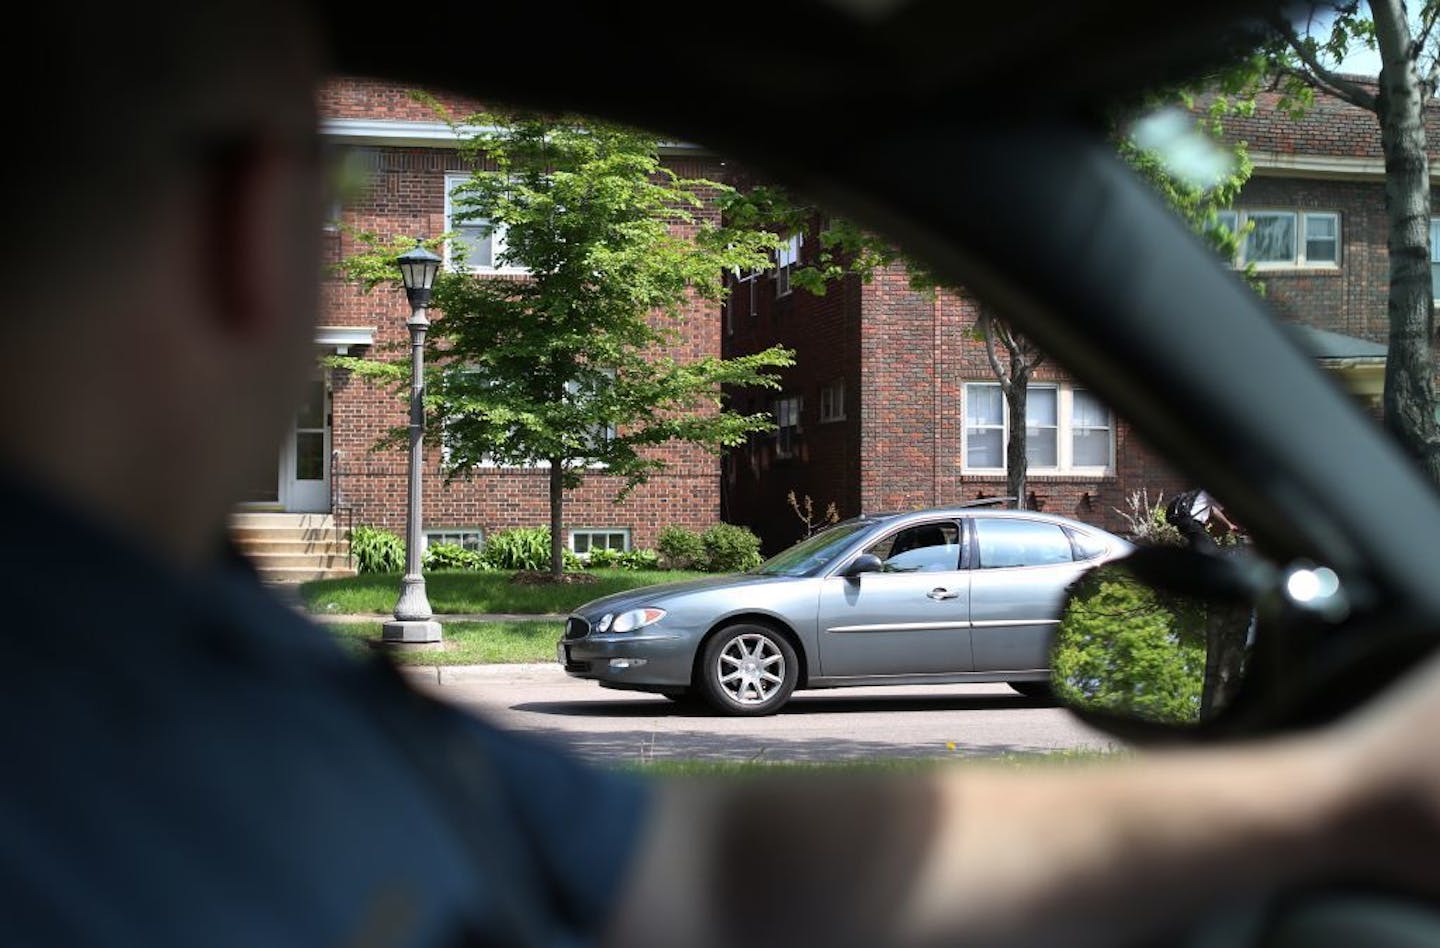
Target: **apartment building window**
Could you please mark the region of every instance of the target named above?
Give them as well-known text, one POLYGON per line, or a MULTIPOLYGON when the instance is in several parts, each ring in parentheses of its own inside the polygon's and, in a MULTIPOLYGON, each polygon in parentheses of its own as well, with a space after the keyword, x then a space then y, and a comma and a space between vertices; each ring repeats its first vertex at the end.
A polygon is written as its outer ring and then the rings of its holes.
POLYGON ((774 418, 777 426, 776 437, 776 458, 790 458, 795 455, 801 430, 800 419, 802 400, 798 397, 786 397, 775 400, 773 411, 774 418))
POLYGON ((1440 218, 1432 218, 1430 224, 1430 264, 1432 280, 1432 296, 1440 296, 1440 218))
POLYGON ((760 271, 742 269, 737 267, 731 269, 731 282, 730 293, 725 305, 727 334, 734 335, 734 320, 737 309, 745 309, 752 318, 757 315, 755 290, 760 271))
POLYGON ((1252 225, 1250 232, 1243 239, 1235 265, 1253 264, 1260 268, 1313 267, 1336 267, 1340 260, 1340 218, 1337 212, 1308 212, 1256 209, 1224 211, 1219 213, 1220 224, 1233 232, 1237 232, 1247 224, 1252 225))
POLYGON ((570 548, 578 555, 583 557, 595 550, 608 550, 618 552, 627 552, 630 548, 630 533, 628 529, 620 528, 586 528, 572 530, 570 534, 570 548))
MULTIPOLYGON (((1098 475, 1106 473, 1114 467, 1113 419, 1110 410, 1091 393, 1068 384, 1038 383, 1027 388, 1026 449, 1029 471, 1039 473, 1098 475)), ((1005 448, 1010 428, 1009 410, 998 383, 979 382, 965 384, 965 423, 963 467, 967 472, 1002 473, 1006 470, 1005 448)))
POLYGON ((459 546, 469 551, 479 551, 483 544, 483 531, 477 528, 442 528, 424 531, 425 546, 446 544, 459 546))
POLYGON ((793 234, 786 241, 776 252, 776 297, 788 296, 792 291, 791 279, 793 271, 800 261, 801 234, 793 234))
POLYGON ((526 268, 512 265, 503 258, 507 249, 505 225, 492 225, 487 219, 468 216, 454 191, 470 180, 469 174, 446 174, 445 181, 444 230, 454 235, 444 244, 443 253, 446 267, 457 270, 463 260, 464 267, 471 272, 524 273, 526 268))
POLYGON ((819 419, 821 423, 841 421, 845 419, 845 385, 843 380, 838 380, 822 388, 820 392, 819 413, 819 419))

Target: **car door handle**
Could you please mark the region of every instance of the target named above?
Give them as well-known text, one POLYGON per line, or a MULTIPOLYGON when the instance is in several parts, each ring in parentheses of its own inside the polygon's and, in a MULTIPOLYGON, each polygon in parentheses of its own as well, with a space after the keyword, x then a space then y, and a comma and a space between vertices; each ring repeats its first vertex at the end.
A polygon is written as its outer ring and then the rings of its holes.
POLYGON ((956 599, 961 594, 957 591, 951 591, 944 588, 937 587, 926 594, 928 598, 938 601, 956 599))

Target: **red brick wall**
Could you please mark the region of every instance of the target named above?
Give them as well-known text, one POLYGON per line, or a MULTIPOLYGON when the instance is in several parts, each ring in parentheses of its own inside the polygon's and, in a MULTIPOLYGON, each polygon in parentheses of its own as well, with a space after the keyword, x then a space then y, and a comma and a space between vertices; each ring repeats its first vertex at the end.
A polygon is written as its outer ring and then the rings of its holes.
MULTIPOLYGON (((343 371, 332 372, 333 410, 334 488, 337 504, 352 507, 354 522, 404 529, 407 456, 402 447, 376 451, 374 445, 389 429, 405 423, 407 415, 403 398, 343 371)), ((658 529, 672 523, 699 530, 718 521, 720 513, 720 479, 717 458, 700 448, 675 444, 658 450, 670 466, 618 505, 613 501, 623 481, 600 475, 587 477, 581 487, 566 493, 566 528, 629 528, 636 547, 653 547, 658 529)), ((456 153, 446 148, 366 148, 371 187, 344 208, 345 225, 382 235, 433 235, 444 231, 444 173, 464 169, 456 153)), ((499 469, 479 472, 467 480, 446 485, 440 475, 438 449, 426 451, 424 524, 428 530, 452 527, 481 528, 487 533, 518 526, 540 526, 548 523, 548 482, 545 470, 499 469)), ((325 283, 321 324, 375 328, 373 356, 397 356, 408 348, 407 307, 402 292, 386 288, 368 294, 333 277, 325 283)), ((397 88, 363 79, 332 82, 320 95, 323 115, 425 121, 434 116, 397 88)), ((667 353, 681 361, 714 355, 720 350, 720 306, 696 301, 687 307, 678 342, 667 353)), ((686 157, 669 163, 681 176, 716 178, 723 172, 717 160, 686 157)), ((348 233, 327 235, 331 262, 360 249, 348 233)), ((475 103, 456 103, 455 108, 468 112, 475 103)))
MULTIPOLYGON (((1235 205, 1242 209, 1262 209, 1334 211, 1340 212, 1341 260, 1338 269, 1315 268, 1265 269, 1257 273, 1265 285, 1267 301, 1280 317, 1351 336, 1384 343, 1388 330, 1387 302, 1389 273, 1384 185, 1381 181, 1345 181, 1256 175, 1244 187, 1235 205)), ((1440 209, 1432 194, 1432 205, 1440 209)))
MULTIPOLYGON (((957 503, 1006 493, 1005 477, 963 473, 964 383, 995 381, 982 341, 974 335, 978 303, 966 294, 920 292, 910 289, 908 274, 897 264, 877 276, 864 292, 863 372, 866 401, 862 486, 867 511, 901 510, 957 503)), ((1152 499, 1181 489, 1181 481, 1120 421, 1115 430, 1116 471, 1105 477, 1030 474, 1027 485, 1037 508, 1120 531, 1125 525, 1117 509, 1126 510, 1129 493, 1144 488, 1152 499)), ((1063 381, 1069 378, 1054 361, 1046 361, 1035 374, 1034 381, 1063 381)))
MULTIPOLYGON (((768 412, 775 398, 797 396, 802 399, 801 428, 792 458, 777 458, 775 435, 759 436, 727 455, 724 467, 725 519, 750 527, 760 536, 767 551, 775 552, 803 537, 805 528, 785 499, 792 490, 802 504, 806 495, 812 500, 818 521, 832 502, 843 519, 860 513, 860 432, 865 395, 860 378, 860 281, 854 278, 834 283, 823 296, 798 289, 777 299, 775 276, 767 275, 736 287, 731 295, 726 316, 735 331, 725 334, 723 351, 727 356, 755 352, 777 344, 795 351, 797 365, 781 372, 782 388, 731 393, 733 406, 743 412, 768 412), (844 420, 820 422, 820 389, 837 381, 845 382, 844 420)), ((802 259, 808 259, 815 247, 802 246, 802 259)))

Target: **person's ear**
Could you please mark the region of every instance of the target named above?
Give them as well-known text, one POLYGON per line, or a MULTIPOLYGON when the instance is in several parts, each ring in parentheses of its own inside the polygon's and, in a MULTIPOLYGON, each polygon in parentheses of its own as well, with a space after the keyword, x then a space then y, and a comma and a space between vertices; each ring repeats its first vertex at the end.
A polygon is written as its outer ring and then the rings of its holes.
POLYGON ((297 200, 301 198, 304 172, 293 151, 259 135, 226 146, 208 166, 204 200, 207 282, 221 331, 240 341, 270 336, 291 313, 296 261, 286 257, 296 251, 297 200))

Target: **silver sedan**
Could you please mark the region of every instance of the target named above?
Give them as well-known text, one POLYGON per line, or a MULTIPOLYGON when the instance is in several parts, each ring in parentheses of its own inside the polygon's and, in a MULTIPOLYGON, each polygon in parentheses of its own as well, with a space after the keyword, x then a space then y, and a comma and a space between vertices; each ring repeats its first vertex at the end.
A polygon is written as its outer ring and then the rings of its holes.
POLYGON ((1065 588, 1084 570, 1129 551, 1127 541, 1089 525, 1046 513, 959 507, 890 515, 864 516, 839 523, 781 553, 752 572, 642 588, 590 602, 570 616, 556 655, 568 674, 609 687, 662 693, 677 700, 698 696, 723 713, 749 716, 774 713, 796 689, 888 684, 1007 682, 1023 695, 1043 694, 1049 686, 1048 648, 1065 588))

